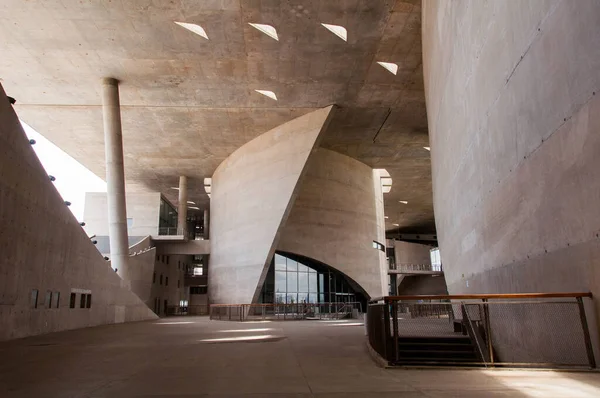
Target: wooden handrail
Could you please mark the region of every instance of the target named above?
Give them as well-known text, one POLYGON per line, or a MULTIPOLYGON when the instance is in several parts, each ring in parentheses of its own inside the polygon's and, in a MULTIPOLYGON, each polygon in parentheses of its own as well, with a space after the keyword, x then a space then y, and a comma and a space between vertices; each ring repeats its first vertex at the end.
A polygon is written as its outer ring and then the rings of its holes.
POLYGON ((498 294, 473 294, 451 295, 414 295, 388 296, 371 299, 370 302, 381 301, 390 302, 404 300, 454 300, 465 299, 463 300, 474 299, 526 299, 555 298, 574 298, 587 297, 592 298, 593 296, 591 292, 580 292, 576 293, 570 292, 572 293, 520 293, 498 294))
POLYGON ((337 305, 343 305, 360 304, 360 302, 325 302, 321 303, 266 303, 244 304, 210 304, 211 307, 238 307, 242 306, 257 307, 286 306, 315 306, 332 305, 330 306, 337 305))

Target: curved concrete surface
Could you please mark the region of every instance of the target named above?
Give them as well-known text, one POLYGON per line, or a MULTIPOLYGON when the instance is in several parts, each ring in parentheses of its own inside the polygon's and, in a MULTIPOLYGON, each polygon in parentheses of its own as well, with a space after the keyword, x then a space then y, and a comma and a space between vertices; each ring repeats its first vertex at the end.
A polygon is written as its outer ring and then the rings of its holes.
POLYGON ((378 297, 386 294, 387 280, 385 253, 373 247, 373 240, 386 244, 382 238, 383 215, 379 208, 381 204, 381 185, 372 168, 352 158, 330 150, 319 148, 310 158, 298 195, 286 223, 283 228, 277 249, 309 257, 337 269, 357 283, 372 297, 378 297))
POLYGON ((426 93, 431 144, 435 213, 442 258, 450 293, 549 291, 591 291, 600 295, 600 208, 600 72, 600 2, 593 0, 565 1, 499 1, 495 2, 451 1, 424 1, 423 18, 423 40, 426 93))
POLYGON ((212 196, 210 213, 211 249, 209 270, 209 296, 212 303, 248 303, 256 301, 276 247, 280 228, 285 222, 295 199, 297 187, 303 176, 307 160, 318 143, 319 136, 329 123, 333 105, 295 119, 265 133, 238 149, 219 166, 212 178, 212 196))

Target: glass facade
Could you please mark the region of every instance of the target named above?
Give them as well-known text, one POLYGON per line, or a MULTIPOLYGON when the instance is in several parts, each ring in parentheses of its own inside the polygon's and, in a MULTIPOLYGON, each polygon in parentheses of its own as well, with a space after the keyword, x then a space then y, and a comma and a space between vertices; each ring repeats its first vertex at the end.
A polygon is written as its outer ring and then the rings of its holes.
POLYGON ((301 261, 276 253, 270 267, 261 293, 260 302, 267 303, 287 304, 304 303, 347 302, 363 301, 364 297, 353 289, 343 275, 327 266, 309 261, 301 261))
POLYGON ((177 227, 178 217, 177 210, 161 197, 160 203, 159 220, 159 235, 176 235, 177 231, 177 227))

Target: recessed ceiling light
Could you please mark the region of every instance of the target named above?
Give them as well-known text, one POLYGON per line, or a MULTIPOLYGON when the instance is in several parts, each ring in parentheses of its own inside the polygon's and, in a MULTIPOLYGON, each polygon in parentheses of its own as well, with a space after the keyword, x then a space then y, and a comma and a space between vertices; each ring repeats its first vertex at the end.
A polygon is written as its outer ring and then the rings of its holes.
POLYGON ((189 23, 179 22, 175 21, 176 24, 208 40, 209 39, 205 31, 200 25, 189 23))
POLYGON ((187 201, 187 204, 191 204, 195 205, 195 202, 191 201, 187 201))
POLYGON ((426 146, 422 148, 426 149, 428 151, 432 150, 429 148, 431 147, 426 146))
POLYGON ((274 100, 277 100, 277 98, 274 92, 266 90, 254 90, 257 92, 270 98, 274 100))
POLYGON ((342 26, 329 24, 321 23, 321 25, 345 41, 347 41, 347 29, 342 26))
POLYGON ((385 220, 386 219, 390 218, 388 216, 384 216, 385 220))
POLYGON ((199 210, 199 207, 193 206, 188 206, 188 210, 189 209, 199 210))
POLYGON ((171 189, 178 190, 180 189, 177 187, 171 187, 171 189))
POLYGON ((395 226, 399 226, 400 225, 396 223, 392 224, 395 226))
POLYGON ((278 35, 276 30, 273 26, 265 24, 262 24, 250 23, 248 24, 272 38, 278 41, 278 35))
POLYGON ((384 62, 376 62, 380 65, 394 75, 396 75, 398 70, 398 65, 394 63, 384 62))
POLYGON ((404 204, 408 204, 408 202, 403 200, 400 200, 399 202, 404 204))

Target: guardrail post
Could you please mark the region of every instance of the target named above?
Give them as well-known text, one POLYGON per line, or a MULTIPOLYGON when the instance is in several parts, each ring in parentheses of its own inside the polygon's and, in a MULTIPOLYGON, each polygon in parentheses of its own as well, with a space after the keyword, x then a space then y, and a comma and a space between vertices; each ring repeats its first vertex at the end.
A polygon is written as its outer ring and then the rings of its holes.
POLYGON ((383 316, 382 341, 384 349, 384 355, 385 359, 389 362, 391 353, 389 347, 391 339, 390 324, 389 303, 385 299, 382 305, 383 309, 383 316))
POLYGON ((398 315, 398 308, 397 301, 393 301, 392 304, 392 318, 393 334, 394 350, 393 350, 396 363, 399 359, 398 354, 399 353, 398 344, 399 346, 398 315))
POLYGON ((596 368, 596 364, 593 349, 590 335, 586 316, 585 309, 582 296, 576 298, 578 306, 581 322, 582 327, 584 335, 585 344, 588 358, 589 364, 591 368, 596 368))
POLYGON ((482 299, 484 312, 485 323, 488 351, 489 352, 490 364, 493 365, 494 363, 494 357, 492 341, 491 322, 490 323, 489 308, 488 299, 482 299))

